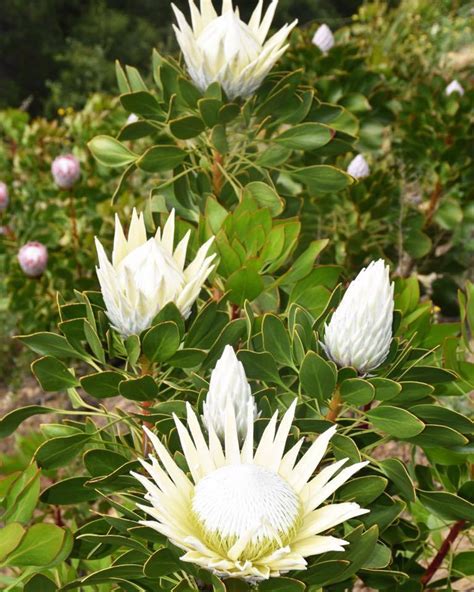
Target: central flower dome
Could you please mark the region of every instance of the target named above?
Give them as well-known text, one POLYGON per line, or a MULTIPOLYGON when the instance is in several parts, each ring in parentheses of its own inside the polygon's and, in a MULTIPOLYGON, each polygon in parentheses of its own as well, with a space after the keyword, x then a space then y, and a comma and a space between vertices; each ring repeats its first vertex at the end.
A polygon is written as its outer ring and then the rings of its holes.
POLYGON ((196 485, 192 506, 194 516, 208 544, 222 552, 232 554, 233 550, 238 549, 241 560, 251 560, 255 558, 287 544, 300 522, 301 504, 298 496, 290 485, 275 472, 258 465, 250 464, 223 466, 208 475, 196 485))

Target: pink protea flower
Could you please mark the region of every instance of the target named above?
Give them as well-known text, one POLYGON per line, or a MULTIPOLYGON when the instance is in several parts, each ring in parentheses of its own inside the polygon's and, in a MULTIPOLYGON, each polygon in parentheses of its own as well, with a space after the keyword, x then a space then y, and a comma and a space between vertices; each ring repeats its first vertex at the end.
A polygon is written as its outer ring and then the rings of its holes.
POLYGON ((6 210, 7 207, 9 203, 9 193, 7 185, 3 182, 0 181, 0 212, 6 210))
POLYGON ((21 247, 18 253, 18 259, 20 266, 25 274, 30 277, 40 277, 46 268, 48 259, 48 252, 46 246, 39 242, 35 241, 30 241, 21 247))
POLYGON ((52 164, 51 169, 54 180, 60 189, 70 189, 79 179, 81 172, 79 160, 72 154, 65 154, 67 155, 62 155, 55 158, 52 164))

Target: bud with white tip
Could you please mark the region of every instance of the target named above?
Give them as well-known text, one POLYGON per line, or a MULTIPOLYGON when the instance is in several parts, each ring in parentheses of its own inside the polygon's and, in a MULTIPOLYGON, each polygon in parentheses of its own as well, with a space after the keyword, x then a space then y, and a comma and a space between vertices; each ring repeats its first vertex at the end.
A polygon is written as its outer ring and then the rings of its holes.
POLYGON ((7 185, 3 182, 0 181, 0 212, 5 210, 8 206, 9 202, 9 193, 7 185))
POLYGON ((99 266, 96 270, 106 307, 106 313, 113 327, 124 337, 140 333, 151 326, 153 319, 166 304, 173 302, 185 318, 189 316, 193 304, 197 298, 205 281, 214 267, 211 263, 215 255, 207 256, 213 237, 200 247, 194 260, 185 268, 186 251, 190 236, 190 230, 174 249, 175 214, 173 209, 162 231, 159 227, 154 237, 147 240, 146 229, 143 214, 138 215, 134 208, 127 239, 117 216, 116 216, 112 263, 108 259, 101 243, 96 238, 99 266))
POLYGON ((329 323, 325 325, 324 343, 322 344, 327 355, 340 367, 352 366, 361 374, 365 374, 381 365, 388 355, 392 337, 392 325, 394 305, 393 293, 394 286, 389 277, 389 268, 381 258, 377 261, 372 261, 368 267, 363 269, 350 284, 329 323))
POLYGON ((126 124, 129 125, 137 122, 138 120, 139 122, 139 117, 134 113, 130 113, 127 119, 126 124))
POLYGON ((79 180, 81 173, 80 162, 73 154, 67 154, 56 157, 52 163, 51 170, 56 185, 61 189, 69 189, 79 180))
POLYGON ((259 1, 248 23, 243 22, 240 18, 238 8, 233 9, 232 0, 223 0, 221 16, 216 13, 211 0, 200 0, 200 10, 190 1, 192 28, 187 22, 182 12, 173 5, 173 9, 177 19, 177 24, 174 28, 190 76, 200 91, 205 91, 210 84, 217 82, 222 86, 228 98, 247 97, 254 93, 275 64, 288 47, 287 38, 296 21, 290 25, 286 25, 265 42, 279 0, 273 0, 262 19, 263 0, 259 1))
POLYGON ((227 344, 211 375, 209 390, 203 406, 203 421, 208 431, 212 428, 219 438, 223 439, 225 431, 226 411, 227 405, 231 404, 235 414, 237 429, 240 437, 243 438, 247 432, 249 421, 253 422, 257 416, 257 409, 242 363, 238 360, 232 347, 227 344))
POLYGON ((320 49, 324 53, 326 53, 334 46, 335 42, 333 34, 330 28, 326 24, 322 24, 317 30, 314 35, 312 39, 312 43, 320 49))
POLYGON ((21 247, 18 253, 18 260, 21 268, 26 275, 30 277, 40 277, 46 268, 48 260, 48 252, 46 246, 39 242, 35 241, 31 241, 21 247))
POLYGON ((363 155, 359 154, 348 164, 347 172, 356 179, 360 179, 368 177, 370 173, 370 169, 368 164, 363 155))
POLYGON ((449 96, 454 93, 458 93, 461 96, 463 96, 465 91, 461 84, 456 80, 454 80, 446 87, 445 92, 446 95, 449 96))

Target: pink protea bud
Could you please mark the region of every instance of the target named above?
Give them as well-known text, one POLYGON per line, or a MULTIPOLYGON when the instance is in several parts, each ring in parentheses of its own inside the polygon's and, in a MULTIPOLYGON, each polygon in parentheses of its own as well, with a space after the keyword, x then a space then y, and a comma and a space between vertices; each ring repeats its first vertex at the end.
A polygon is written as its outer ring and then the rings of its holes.
POLYGON ((36 241, 31 241, 21 247, 18 253, 18 259, 20 266, 25 274, 30 277, 40 277, 46 268, 48 259, 48 252, 46 246, 36 241))
POLYGON ((56 157, 52 164, 51 169, 54 180, 60 189, 70 189, 78 180, 81 174, 80 163, 74 155, 70 154, 67 154, 56 157))
POLYGON ((7 207, 9 203, 9 193, 7 185, 3 182, 0 181, 0 212, 6 210, 7 207))

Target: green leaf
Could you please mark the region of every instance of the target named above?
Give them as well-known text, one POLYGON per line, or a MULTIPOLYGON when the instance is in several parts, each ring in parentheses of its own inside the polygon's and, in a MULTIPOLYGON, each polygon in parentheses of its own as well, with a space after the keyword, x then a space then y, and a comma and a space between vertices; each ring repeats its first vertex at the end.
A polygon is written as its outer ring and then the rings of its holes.
POLYGON ((188 139, 196 137, 204 131, 205 127, 204 122, 199 117, 193 116, 185 116, 169 122, 170 131, 177 139, 188 139))
POLYGON ((435 405, 425 405, 423 404, 410 407, 410 411, 415 415, 423 420, 423 421, 449 427, 461 433, 468 434, 472 434, 474 430, 474 422, 466 416, 459 413, 448 408, 435 405))
POLYGON ((66 531, 56 525, 47 523, 38 523, 29 528, 18 546, 9 555, 4 562, 9 566, 15 567, 36 566, 40 567, 51 565, 63 549, 64 545, 69 545, 69 551, 72 547, 71 541, 66 536, 66 531))
POLYGON ((62 362, 50 356, 46 356, 33 362, 32 366, 32 370, 34 374, 44 391, 58 391, 73 387, 79 386, 81 384, 62 362))
POLYGON ((455 373, 448 370, 432 366, 415 366, 406 372, 403 376, 404 380, 411 381, 427 382, 429 384, 434 384, 454 381, 458 378, 455 373))
POLYGON ((188 349, 190 348, 178 350, 171 358, 168 359, 168 365, 178 368, 191 368, 199 366, 205 359, 207 354, 203 350, 199 349, 188 349))
POLYGON ((375 393, 374 397, 376 400, 383 401, 393 399, 399 394, 403 387, 398 383, 392 380, 384 378, 372 378, 367 381, 375 387, 375 393))
POLYGON ((163 548, 152 554, 143 567, 143 571, 146 577, 155 579, 172 574, 182 568, 181 564, 169 549, 163 548))
POLYGON ((35 463, 29 465, 26 469, 10 475, 0 481, 0 489, 5 485, 5 489, 0 496, 3 499, 2 504, 5 510, 1 517, 3 523, 16 522, 27 523, 31 518, 36 507, 38 501, 40 490, 40 471, 35 463), (13 477, 13 482, 9 479, 13 477))
POLYGON ((225 326, 212 346, 203 364, 203 369, 213 367, 222 354, 223 350, 226 345, 230 345, 235 346, 240 339, 245 339, 246 329, 247 329, 246 320, 242 318, 238 318, 231 321, 225 326))
POLYGON ((369 382, 359 378, 352 378, 342 382, 340 389, 341 395, 344 402, 357 406, 365 405, 373 400, 375 393, 375 387, 369 382))
POLYGON ((92 154, 97 161, 107 167, 117 167, 129 165, 139 157, 117 140, 112 137, 104 135, 100 135, 93 138, 88 144, 88 146, 92 154))
POLYGON ((0 563, 2 563, 9 554, 17 548, 25 533, 25 529, 18 523, 12 523, 0 528, 0 563))
POLYGON ((222 105, 221 101, 216 99, 208 98, 203 98, 198 101, 198 107, 202 118, 208 127, 211 128, 215 126, 219 121, 219 111, 222 105))
POLYGON ((321 403, 328 400, 332 395, 336 386, 336 378, 337 374, 334 365, 325 361, 323 358, 314 352, 311 351, 306 354, 301 366, 299 375, 302 389, 309 395, 316 398, 321 403))
POLYGON ((382 471, 394 484, 396 492, 400 494, 405 499, 411 502, 415 502, 415 492, 414 485, 403 463, 399 460, 395 458, 391 458, 380 462, 379 465, 382 471))
POLYGON ((249 265, 244 266, 229 276, 226 282, 226 288, 229 292, 229 299, 235 304, 242 306, 246 300, 252 301, 259 296, 264 289, 264 285, 262 277, 259 274, 254 265, 249 264, 249 265))
POLYGON ((263 581, 258 588, 259 592, 303 592, 306 588, 302 582, 297 580, 293 578, 283 577, 278 577, 263 581))
POLYGON ((178 327, 175 322, 165 321, 154 326, 146 332, 143 338, 142 346, 144 354, 150 362, 164 362, 176 353, 180 344, 180 335, 178 327))
POLYGON ((78 352, 72 348, 68 341, 63 336, 52 333, 44 332, 39 332, 29 335, 16 336, 16 339, 18 339, 24 343, 33 351, 42 356, 52 356, 61 358, 78 357, 78 352))
POLYGON ((322 124, 316 123, 303 123, 291 127, 275 138, 275 142, 283 145, 288 148, 307 151, 319 148, 327 144, 332 139, 332 133, 330 128, 322 124))
POLYGON ((153 377, 149 375, 147 375, 134 379, 130 379, 120 382, 119 387, 119 391, 121 395, 130 400, 139 401, 151 401, 156 399, 158 395, 158 387, 153 377))
POLYGON ((468 443, 468 439, 460 433, 453 429, 445 425, 440 425, 428 424, 421 433, 410 438, 407 438, 413 443, 426 448, 437 447, 443 447, 450 448, 462 446, 468 443))
POLYGON ((241 361, 244 367, 247 377, 251 379, 279 384, 281 380, 279 375, 278 368, 273 357, 267 352, 256 352, 248 350, 240 350, 237 354, 238 359, 241 361))
POLYGON ((42 574, 35 574, 32 578, 28 580, 24 587, 23 592, 56 592, 57 588, 56 584, 49 578, 42 574))
POLYGON ((120 100, 123 106, 128 112, 140 115, 147 119, 156 119, 161 120, 164 118, 164 114, 157 99, 149 92, 143 90, 121 95, 120 100))
POLYGON ((94 490, 84 487, 84 484, 88 481, 88 477, 71 477, 55 483, 43 491, 40 497, 41 501, 45 503, 57 505, 68 505, 88 501, 95 500, 98 495, 94 490))
POLYGON ((287 366, 293 366, 293 362, 291 352, 291 345, 288 332, 280 318, 272 314, 268 314, 263 317, 262 330, 264 349, 270 353, 279 364, 287 366))
POLYGON ((158 145, 150 148, 141 156, 137 162, 137 166, 144 171, 153 173, 171 170, 178 166, 186 158, 187 152, 173 145, 158 145))
POLYGON ((0 419, 0 438, 4 438, 12 434, 22 422, 30 417, 41 414, 53 413, 53 412, 57 411, 53 408, 36 405, 32 405, 16 409, 7 414, 0 419))
POLYGON ((452 565, 452 570, 457 574, 461 574, 465 576, 474 576, 474 551, 466 551, 458 554, 454 557, 452 565))
POLYGON ((426 508, 444 520, 459 520, 474 521, 474 504, 452 493, 441 491, 429 491, 417 490, 419 501, 426 506, 426 508))
POLYGON ((308 167, 295 170, 290 172, 292 178, 307 185, 313 191, 317 193, 332 192, 337 192, 352 184, 352 178, 344 172, 332 166, 326 165, 313 165, 308 167))
POLYGON ((82 388, 89 394, 96 398, 105 398, 117 396, 119 395, 118 386, 120 382, 124 379, 123 375, 114 371, 104 371, 85 376, 80 379, 82 388))
POLYGON ((260 207, 266 208, 271 212, 272 217, 276 217, 282 213, 285 204, 282 198, 278 195, 274 189, 265 183, 257 181, 249 183, 245 186, 243 194, 244 197, 250 197, 254 199, 260 207))
POLYGON ((391 406, 387 406, 383 405, 371 410, 367 412, 366 416, 373 424, 376 429, 380 429, 388 434, 401 438, 407 438, 418 435, 425 427, 424 423, 418 419, 411 413, 403 409, 391 406))
POLYGON ((81 434, 74 434, 69 436, 53 438, 43 443, 37 450, 35 454, 35 459, 42 468, 50 470, 65 466, 77 456, 87 442, 91 439, 92 435, 80 433, 81 434))
POLYGON ((123 465, 127 462, 127 458, 121 454, 113 451, 102 449, 88 449, 83 458, 85 467, 93 477, 97 477, 105 475, 108 475, 123 465))
POLYGON ((339 489, 338 495, 341 501, 355 501, 363 506, 369 504, 379 497, 385 489, 387 485, 387 479, 376 476, 364 476, 362 477, 354 478, 339 489))

